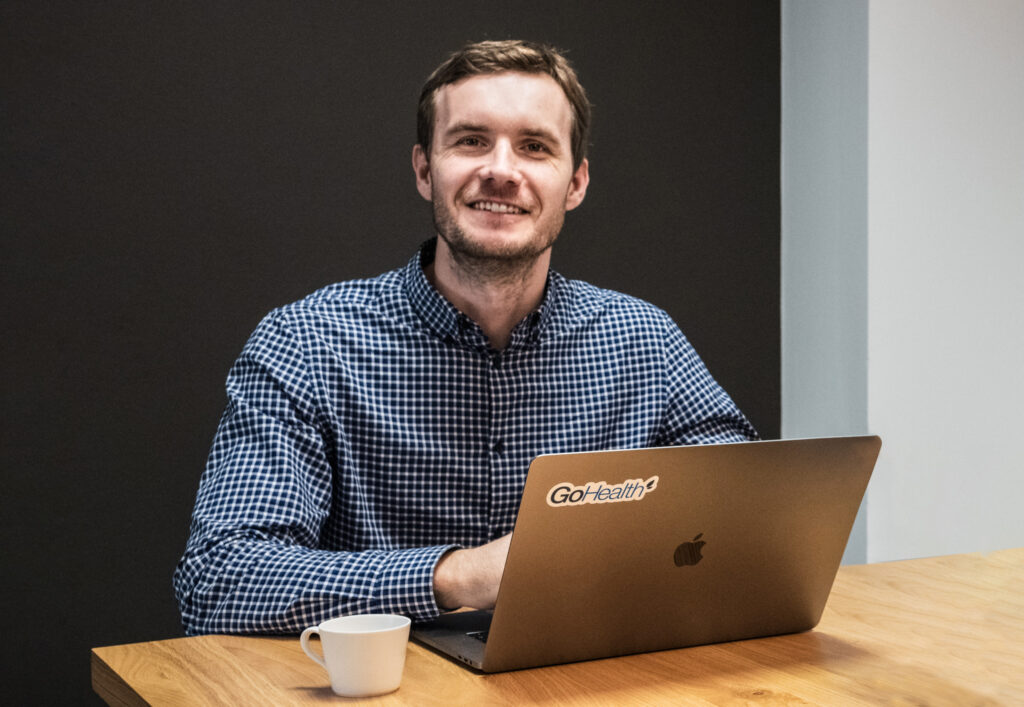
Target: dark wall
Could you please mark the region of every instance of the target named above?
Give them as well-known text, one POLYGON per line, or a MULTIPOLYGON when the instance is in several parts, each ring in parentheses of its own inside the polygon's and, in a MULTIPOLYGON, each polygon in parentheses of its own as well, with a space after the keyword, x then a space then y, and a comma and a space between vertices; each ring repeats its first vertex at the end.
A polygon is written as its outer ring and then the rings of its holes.
POLYGON ((430 233, 428 207, 416 193, 410 163, 417 89, 431 68, 465 40, 522 36, 567 47, 595 106, 590 189, 584 205, 570 215, 554 260, 562 273, 644 297, 672 313, 717 377, 767 438, 779 435, 779 40, 777 0, 660 3, 516 2, 260 2, 4 2, 0 7, 2 30, 2 358, 3 582, 5 699, 13 702, 90 703, 88 648, 181 635, 169 580, 185 541, 197 482, 224 399, 222 385, 227 369, 263 313, 332 281, 372 275, 401 265, 430 233))

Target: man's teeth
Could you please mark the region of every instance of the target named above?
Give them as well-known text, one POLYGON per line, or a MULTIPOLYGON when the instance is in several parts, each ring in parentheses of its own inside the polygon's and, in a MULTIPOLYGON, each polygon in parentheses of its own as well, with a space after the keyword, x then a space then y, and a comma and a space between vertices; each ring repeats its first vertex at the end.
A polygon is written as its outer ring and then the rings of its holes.
POLYGON ((494 213, 515 214, 521 214, 526 213, 524 209, 511 205, 492 202, 476 202, 471 205, 473 209, 489 211, 494 213))

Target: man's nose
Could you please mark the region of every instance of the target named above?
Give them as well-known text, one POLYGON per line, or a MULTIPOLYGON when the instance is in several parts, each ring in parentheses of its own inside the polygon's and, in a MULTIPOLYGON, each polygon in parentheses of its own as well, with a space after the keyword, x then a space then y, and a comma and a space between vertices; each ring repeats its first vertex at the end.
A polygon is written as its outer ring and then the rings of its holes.
POLYGON ((484 179, 491 180, 500 186, 518 183, 521 178, 518 162, 518 156, 509 141, 499 140, 489 152, 482 173, 484 179))

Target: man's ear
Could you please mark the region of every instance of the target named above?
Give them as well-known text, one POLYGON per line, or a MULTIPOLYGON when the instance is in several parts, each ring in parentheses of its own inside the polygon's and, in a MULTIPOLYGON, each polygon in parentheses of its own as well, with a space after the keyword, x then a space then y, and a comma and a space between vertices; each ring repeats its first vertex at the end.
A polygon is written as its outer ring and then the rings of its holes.
POLYGON ((429 162, 428 157, 422 148, 418 143, 413 147, 412 156, 412 163, 416 179, 417 188, 421 196, 428 201, 432 201, 432 186, 429 162))
POLYGON ((589 167, 588 160, 584 158, 579 166, 574 173, 569 185, 567 194, 565 207, 566 211, 576 208, 584 199, 589 181, 589 167))

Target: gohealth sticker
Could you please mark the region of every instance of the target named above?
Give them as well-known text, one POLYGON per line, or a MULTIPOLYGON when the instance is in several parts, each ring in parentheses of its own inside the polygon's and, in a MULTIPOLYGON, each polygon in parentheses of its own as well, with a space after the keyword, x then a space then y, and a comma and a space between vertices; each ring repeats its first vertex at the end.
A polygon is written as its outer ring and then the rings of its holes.
POLYGON ((627 480, 619 484, 610 485, 603 481, 595 482, 589 482, 582 486, 576 486, 567 482, 558 484, 551 488, 547 496, 548 505, 554 507, 562 507, 641 500, 656 489, 659 477, 653 476, 646 480, 638 479, 627 480))

